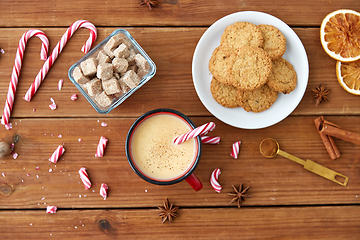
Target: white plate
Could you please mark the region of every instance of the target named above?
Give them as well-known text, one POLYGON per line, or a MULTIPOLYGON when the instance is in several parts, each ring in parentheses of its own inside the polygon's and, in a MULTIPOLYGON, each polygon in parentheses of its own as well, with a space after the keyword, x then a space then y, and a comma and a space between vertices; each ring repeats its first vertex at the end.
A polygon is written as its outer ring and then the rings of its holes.
POLYGON ((229 125, 240 128, 249 129, 259 129, 274 125, 288 116, 297 106, 300 102, 305 92, 308 82, 309 68, 307 54, 301 41, 293 30, 287 24, 275 17, 266 13, 250 11, 244 11, 231 14, 224 17, 217 21, 207 29, 199 41, 196 47, 193 58, 192 67, 192 75, 195 88, 200 99, 204 105, 215 117, 229 125), (226 108, 217 103, 213 98, 210 89, 210 85, 212 76, 208 68, 208 64, 214 49, 220 45, 220 39, 223 32, 227 26, 240 21, 249 22, 257 25, 262 24, 268 24, 277 27, 283 34, 287 38, 286 51, 283 57, 292 64, 297 74, 297 85, 294 91, 286 95, 279 93, 276 102, 268 109, 259 113, 247 112, 242 108, 226 108))

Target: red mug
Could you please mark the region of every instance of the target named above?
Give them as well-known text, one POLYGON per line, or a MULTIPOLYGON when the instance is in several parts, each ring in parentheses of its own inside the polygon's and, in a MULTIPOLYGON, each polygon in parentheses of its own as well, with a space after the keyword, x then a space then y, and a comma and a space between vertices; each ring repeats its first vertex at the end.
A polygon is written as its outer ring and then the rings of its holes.
POLYGON ((138 118, 131 126, 127 135, 125 146, 126 154, 129 164, 136 174, 146 181, 153 184, 162 185, 169 185, 181 182, 181 181, 186 180, 191 186, 195 191, 201 190, 203 186, 200 180, 196 176, 193 172, 195 169, 200 159, 202 147, 202 144, 200 136, 194 137, 194 147, 195 151, 189 162, 189 165, 187 165, 185 170, 181 171, 181 173, 168 178, 164 178, 158 177, 154 174, 147 173, 144 167, 135 161, 134 157, 133 148, 136 148, 136 146, 132 146, 133 142, 134 134, 141 124, 148 120, 150 118, 159 115, 168 115, 176 117, 184 122, 187 126, 189 131, 196 128, 195 124, 185 115, 175 110, 162 108, 149 111, 138 118))

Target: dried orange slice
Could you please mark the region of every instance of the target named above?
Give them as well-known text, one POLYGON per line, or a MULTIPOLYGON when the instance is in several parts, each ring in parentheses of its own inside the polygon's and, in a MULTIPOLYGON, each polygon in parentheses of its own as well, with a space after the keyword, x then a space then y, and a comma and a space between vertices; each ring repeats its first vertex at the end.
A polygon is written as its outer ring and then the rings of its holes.
POLYGON ((350 62, 342 62, 338 61, 336 65, 336 73, 338 81, 343 88, 348 92, 355 95, 360 95, 360 60, 356 60, 358 61, 350 62))
POLYGON ((356 60, 360 59, 360 13, 352 10, 346 10, 342 9, 333 12, 327 15, 323 20, 320 29, 320 35, 321 43, 324 49, 329 56, 339 61, 346 62, 356 61, 356 60))

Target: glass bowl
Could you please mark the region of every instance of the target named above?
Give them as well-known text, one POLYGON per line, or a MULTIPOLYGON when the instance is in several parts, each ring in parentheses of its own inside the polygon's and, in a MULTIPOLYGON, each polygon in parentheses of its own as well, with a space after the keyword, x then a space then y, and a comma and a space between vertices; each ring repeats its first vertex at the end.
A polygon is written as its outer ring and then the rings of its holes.
POLYGON ((106 114, 118 106, 123 102, 137 90, 141 87, 155 75, 156 71, 156 66, 155 64, 141 47, 130 34, 127 30, 123 29, 118 29, 113 32, 99 44, 84 56, 80 60, 70 67, 68 73, 68 77, 98 113, 106 114), (96 58, 99 52, 104 49, 105 46, 112 37, 117 35, 121 33, 125 40, 127 40, 129 50, 134 52, 135 54, 139 54, 143 56, 146 60, 149 66, 149 68, 145 75, 141 77, 140 81, 137 86, 130 89, 124 93, 120 96, 110 95, 110 100, 112 97, 111 104, 107 106, 103 106, 96 101, 95 98, 97 96, 90 96, 87 89, 86 84, 81 84, 76 81, 73 74, 76 67, 80 67, 81 62, 85 61, 89 58, 96 58))

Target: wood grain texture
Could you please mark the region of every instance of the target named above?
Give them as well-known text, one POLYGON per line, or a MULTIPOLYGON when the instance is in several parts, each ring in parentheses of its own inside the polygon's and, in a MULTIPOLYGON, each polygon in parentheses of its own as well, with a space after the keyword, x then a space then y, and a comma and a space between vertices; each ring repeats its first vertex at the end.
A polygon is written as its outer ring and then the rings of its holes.
POLYGON ((322 0, 314 1, 310 0, 298 1, 273 1, 231 0, 227 1, 211 0, 186 0, 182 1, 178 0, 160 0, 160 6, 151 10, 145 6, 139 7, 140 0, 126 1, 87 1, 83 0, 77 1, 66 0, 60 1, 56 0, 46 1, 37 0, 15 1, 4 0, 2 3, 2 13, 0 17, 0 27, 17 27, 30 26, 43 27, 47 26, 56 27, 66 27, 76 20, 81 19, 86 19, 92 22, 97 26, 205 26, 209 26, 219 19, 231 13, 242 11, 259 11, 268 13, 281 19, 290 25, 303 26, 319 26, 322 20, 328 13, 341 8, 360 11, 360 2, 356 0, 348 0, 336 1, 322 0))
MULTIPOLYGON (((211 116, 197 96, 192 80, 191 67, 192 58, 196 45, 206 28, 128 28, 129 31, 157 65, 157 73, 152 79, 117 108, 105 116, 114 117, 136 117, 149 110, 164 107, 176 109, 190 116, 211 116)), ((30 39, 26 48, 25 55, 18 85, 12 117, 20 118, 25 117, 81 117, 85 116, 94 117, 100 116, 80 93, 67 77, 69 67, 84 55, 80 50, 88 36, 88 29, 79 29, 70 40, 44 80, 35 96, 30 103, 22 99, 43 63, 39 58, 40 46, 40 40, 35 38, 30 39), (49 98, 54 98, 59 108, 52 112, 48 106, 51 102, 49 98), (64 85, 61 91, 56 90, 59 79, 64 79, 64 85), (76 92, 80 97, 75 103, 70 100, 70 96, 76 92)), ((320 45, 318 28, 294 28, 304 45, 308 56, 310 71, 308 85, 304 97, 292 115, 353 115, 360 114, 360 107, 357 103, 358 97, 347 93, 337 82, 335 70, 336 61, 327 56, 320 45), (315 100, 311 89, 322 83, 332 90, 329 95, 330 100, 315 107, 315 100)), ((0 45, 6 52, 0 56, 0 103, 4 104, 19 38, 27 29, 8 28, 0 30, 0 45)), ((50 50, 54 47, 66 29, 62 28, 44 28, 43 30, 48 36, 50 40, 50 50)), ((116 28, 98 28, 98 44, 116 28)))
POLYGON ((167 222, 161 225, 161 219, 157 215, 160 210, 150 209, 126 210, 64 210, 60 209, 54 214, 46 214, 45 210, 39 211, 1 211, 0 222, 2 226, 1 239, 8 239, 120 239, 145 239, 157 239, 161 238, 166 239, 278 239, 286 240, 299 239, 327 240, 348 239, 355 240, 360 237, 360 206, 335 206, 333 207, 315 207, 257 208, 245 208, 194 209, 180 208, 178 212, 180 216, 170 224, 167 222))
MULTIPOLYGON (((217 125, 215 130, 208 135, 221 137, 220 145, 204 145, 200 162, 195 173, 205 186, 198 194, 185 182, 169 186, 159 186, 148 183, 138 177, 129 166, 125 153, 125 141, 128 130, 135 119, 131 118, 37 119, 24 119, 15 121, 13 130, 0 132, 1 140, 11 142, 14 135, 19 139, 14 150, 20 156, 15 160, 10 156, 0 161, 2 171, 6 177, 0 177, 0 188, 4 188, 0 197, 0 209, 32 209, 43 208, 47 205, 56 205, 62 208, 108 208, 151 207, 165 197, 176 199, 179 206, 228 206, 231 199, 226 193, 232 192, 232 184, 238 187, 240 183, 250 187, 249 192, 253 197, 244 202, 244 206, 335 204, 359 204, 360 179, 359 172, 360 147, 340 140, 335 141, 342 155, 335 161, 330 160, 314 124, 314 117, 290 117, 271 127, 259 130, 250 130, 236 129, 224 124, 213 117, 191 117, 195 124, 199 126, 207 122, 214 121, 217 125), (280 156, 268 160, 260 154, 259 147, 262 138, 271 137, 277 139, 282 150, 303 159, 309 159, 345 175, 350 178, 348 186, 344 187, 306 171, 302 166, 280 156), (218 181, 223 187, 221 194, 215 193, 210 184, 210 174, 216 168, 220 168, 222 172, 218 181), (91 189, 85 190, 77 171, 82 167, 86 167, 93 185, 91 189), (103 158, 94 157, 100 136, 108 137, 109 141, 103 158), (47 160, 59 144, 64 144, 65 153, 55 165, 47 160), (235 160, 230 155, 232 142, 242 140, 239 159, 235 160), (99 195, 100 183, 109 184, 109 197, 105 202, 99 195), (108 127, 100 127, 103 121, 107 123, 108 127), (51 167, 53 172, 49 173, 51 167), (82 141, 78 142, 79 137, 82 141)), ((360 126, 352 123, 360 121, 360 117, 329 117, 328 120, 350 131, 360 133, 360 126)))

